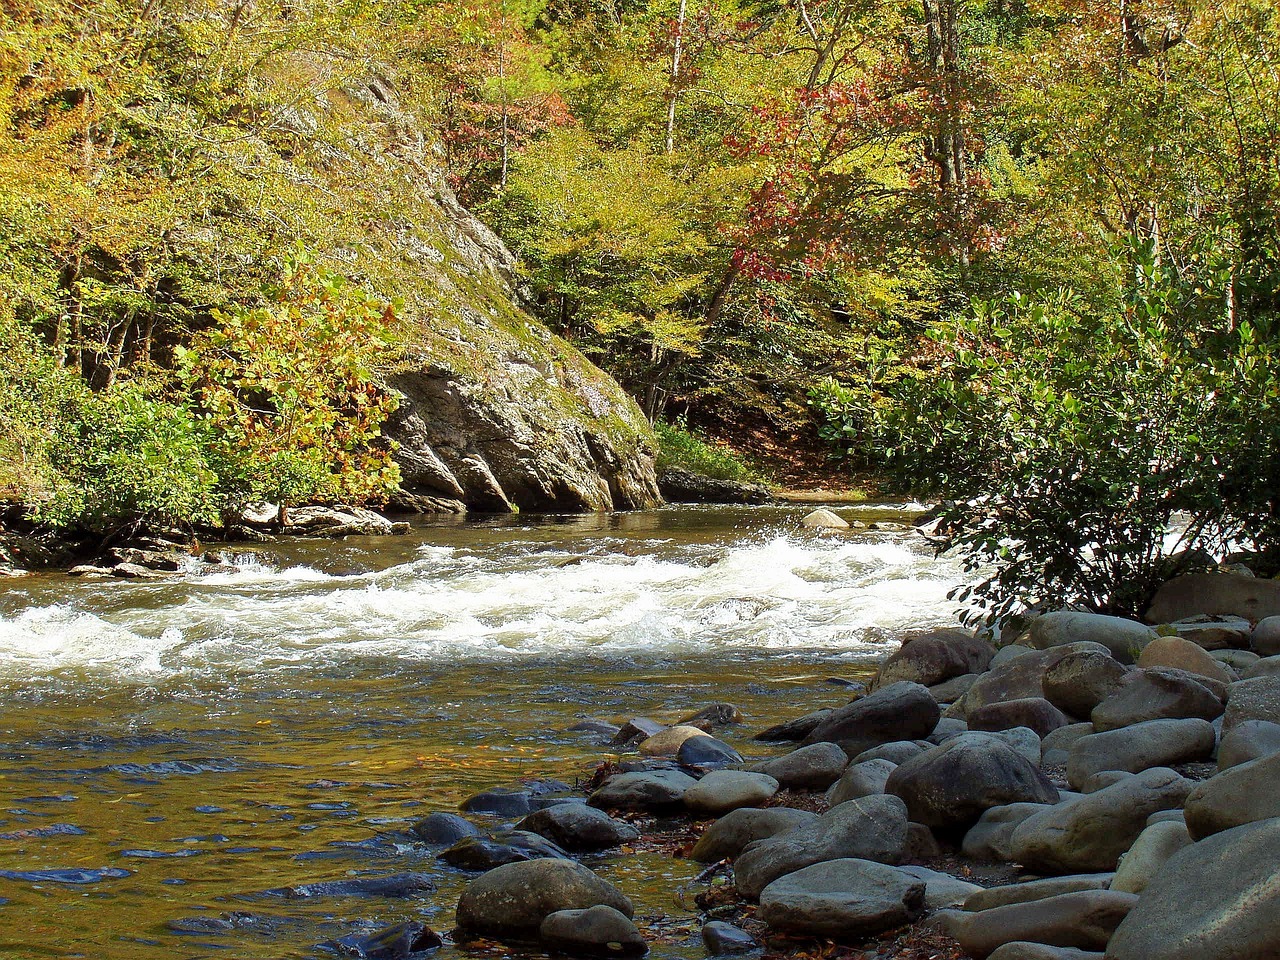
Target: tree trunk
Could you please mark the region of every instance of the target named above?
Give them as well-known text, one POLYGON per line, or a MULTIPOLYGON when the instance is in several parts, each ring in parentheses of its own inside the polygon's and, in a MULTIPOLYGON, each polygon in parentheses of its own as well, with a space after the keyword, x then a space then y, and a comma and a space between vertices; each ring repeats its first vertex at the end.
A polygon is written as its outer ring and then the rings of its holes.
POLYGON ((676 110, 679 88, 680 73, 683 50, 683 36, 686 18, 687 0, 680 0, 672 53, 669 81, 665 145, 665 153, 669 155, 674 154, 676 110))

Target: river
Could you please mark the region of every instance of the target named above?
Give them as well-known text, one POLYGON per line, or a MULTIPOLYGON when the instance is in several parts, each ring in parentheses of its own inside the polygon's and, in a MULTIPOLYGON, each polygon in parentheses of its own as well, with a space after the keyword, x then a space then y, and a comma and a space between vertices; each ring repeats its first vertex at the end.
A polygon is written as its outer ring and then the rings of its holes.
MULTIPOLYGON (((565 732, 579 718, 675 717, 715 701, 734 702, 748 719, 725 738, 761 756, 777 751, 751 744, 751 731, 850 697, 833 679, 862 677, 909 628, 954 623, 955 605, 945 595, 963 577, 957 561, 935 559, 926 543, 911 531, 819 536, 799 526, 806 507, 680 507, 607 517, 419 521, 409 536, 231 546, 239 572, 200 576, 199 565, 163 581, 92 581, 43 574, 10 581, 0 596, 0 957, 275 959, 337 956, 326 940, 412 918, 446 931, 466 876, 405 837, 407 824, 433 810, 451 810, 476 790, 534 776, 585 777, 609 752, 587 735, 565 732), (410 899, 286 898, 268 891, 318 881, 408 871, 431 873, 439 889, 410 899)), ((632 896, 639 916, 693 917, 671 891, 697 874, 697 865, 656 855, 603 855, 586 861, 632 896)), ((875 505, 840 510, 850 519, 907 521, 913 506, 875 505)), ((654 956, 701 958, 701 945, 678 928, 654 956)))

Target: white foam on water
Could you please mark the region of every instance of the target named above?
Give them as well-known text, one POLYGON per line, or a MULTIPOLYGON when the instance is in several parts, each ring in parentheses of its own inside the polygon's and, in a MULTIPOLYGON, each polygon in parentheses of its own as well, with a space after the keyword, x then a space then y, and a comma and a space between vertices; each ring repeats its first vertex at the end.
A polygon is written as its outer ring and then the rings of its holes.
POLYGON ((945 596, 962 577, 958 562, 934 559, 925 546, 906 538, 885 540, 774 535, 725 543, 679 547, 646 540, 653 555, 577 554, 558 548, 478 552, 426 545, 413 560, 381 571, 338 576, 300 565, 277 569, 256 559, 242 557, 239 570, 200 577, 190 572, 173 601, 88 613, 67 603, 27 609, 0 623, 0 677, 10 680, 69 671, 94 671, 149 681, 157 677, 267 669, 282 665, 328 663, 352 657, 389 656, 438 664, 452 659, 591 654, 691 655, 744 649, 869 650, 910 628, 954 623, 956 605, 945 596))

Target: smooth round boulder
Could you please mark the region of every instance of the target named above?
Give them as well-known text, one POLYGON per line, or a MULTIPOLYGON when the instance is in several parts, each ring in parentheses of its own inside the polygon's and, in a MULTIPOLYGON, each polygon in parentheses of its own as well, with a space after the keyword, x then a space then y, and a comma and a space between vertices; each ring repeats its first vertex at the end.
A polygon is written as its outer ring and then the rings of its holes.
POLYGON ((456 918, 457 926, 465 931, 495 937, 529 937, 538 933, 546 916, 561 910, 585 909, 601 904, 612 907, 630 919, 634 914, 631 902, 616 887, 600 878, 588 868, 572 860, 543 859, 505 865, 490 871, 473 880, 464 891, 458 903, 456 918))
POLYGON ((1280 582, 1238 574, 1214 572, 1182 575, 1165 582, 1156 592, 1144 617, 1151 623, 1170 623, 1202 615, 1214 616, 1227 615, 1255 620, 1280 614, 1280 582))
POLYGON ((1220 771, 1254 760, 1280 752, 1280 723, 1260 720, 1247 720, 1239 723, 1222 736, 1218 750, 1218 767, 1220 771))
POLYGON ((642 741, 638 748, 640 753, 647 756, 676 756, 683 743, 693 737, 705 737, 709 735, 700 728, 692 726, 677 726, 666 728, 642 741))
POLYGON ((962 698, 972 687, 983 674, 971 673, 961 675, 928 687, 931 696, 940 704, 950 704, 962 698))
POLYGON ((1219 651, 1211 651, 1210 656, 1239 675, 1261 659, 1257 653, 1251 651, 1230 649, 1219 651))
POLYGON ((757 917, 778 932, 843 939, 860 938, 902 925, 916 918, 924 909, 925 883, 894 867, 863 859, 843 858, 809 866, 772 881, 761 893, 757 917))
POLYGON ((1008 861, 1012 859, 1010 840, 1014 830, 1022 821, 1050 807, 1046 803, 1016 803, 991 808, 984 812, 977 822, 966 833, 962 842, 962 852, 969 858, 981 861, 1008 861))
POLYGON ((987 888, 976 892, 966 899, 962 909, 971 912, 978 912, 1012 904, 1032 902, 1071 893, 1094 890, 1108 890, 1115 874, 1105 873, 1072 875, 1019 882, 987 888))
POLYGON ((1280 676, 1262 676, 1233 683, 1228 688, 1228 698, 1222 726, 1224 735, 1246 720, 1261 720, 1280 723, 1280 676))
POLYGON ((874 687, 887 686, 900 681, 910 681, 930 687, 952 678, 967 674, 977 674, 987 670, 996 651, 991 644, 964 631, 949 629, 908 638, 901 647, 879 667, 874 687))
POLYGON ((472 871, 486 871, 505 864, 547 858, 567 858, 567 853, 556 844, 537 834, 517 830, 506 832, 493 837, 479 836, 469 836, 462 838, 440 853, 439 858, 454 867, 472 871))
POLYGON ((612 741, 613 745, 624 745, 636 743, 649 738, 666 729, 666 725, 650 718, 638 717, 628 721, 621 726, 612 741))
POLYGON ((632 841, 639 837, 639 831, 629 824, 611 817, 602 810, 585 804, 560 804, 533 813, 517 824, 517 830, 532 832, 546 838, 566 850, 575 852, 601 850, 632 841))
POLYGON ((1222 715, 1224 708, 1223 698, 1212 692, 1208 678, 1196 678, 1186 672, 1160 668, 1139 671, 1091 712, 1090 719, 1099 731, 1110 730, 1150 720, 1196 718, 1211 721, 1222 715))
POLYGON ((850 756, 887 742, 926 737, 934 729, 940 716, 940 708, 926 688, 919 684, 904 681, 889 685, 832 712, 805 739, 806 744, 824 741, 836 743, 850 756))
POLYGON ((983 890, 981 886, 960 879, 950 874, 917 865, 905 865, 897 868, 903 873, 925 883, 925 908, 931 911, 958 907, 976 892, 983 890))
POLYGON ((712 863, 728 858, 735 858, 751 843, 781 834, 803 826, 812 826, 820 820, 817 813, 785 807, 743 808, 732 811, 709 826, 690 853, 690 858, 701 863, 712 863))
POLYGON ((1239 679, 1248 680, 1263 677, 1280 675, 1280 655, 1260 659, 1255 663, 1251 665, 1240 675, 1239 679))
POLYGON ((814 790, 827 788, 837 781, 849 764, 848 755, 837 745, 828 741, 801 747, 785 755, 753 765, 749 770, 773 777, 782 787, 814 790))
POLYGON ((450 845, 465 837, 482 835, 483 831, 473 823, 455 814, 443 812, 435 812, 413 823, 410 829, 417 839, 424 843, 434 845, 450 845))
POLYGON ((660 809, 680 805, 687 789, 698 781, 683 772, 672 770, 653 771, 618 774, 610 778, 591 795, 588 802, 593 806, 608 809, 660 809))
POLYGON ((743 763, 743 757, 731 746, 713 736, 690 737, 682 743, 676 755, 678 761, 682 766, 702 769, 720 767, 730 764, 743 763))
POLYGON ((1061 727, 1046 736, 1041 745, 1041 766, 1063 765, 1067 762, 1070 750, 1077 741, 1096 732, 1091 722, 1084 722, 1061 727))
POLYGON ((965 719, 969 713, 988 704, 1017 699, 1045 697, 1043 681, 1048 671, 1064 658, 1080 652, 1092 652, 1110 655, 1106 647, 1092 642, 1081 642, 1025 653, 994 666, 978 679, 963 697, 947 709, 946 716, 965 719))
POLYGON ((1245 649, 1249 646, 1252 629, 1250 621, 1244 618, 1232 617, 1209 618, 1205 617, 1183 622, 1176 622, 1169 625, 1176 631, 1177 635, 1198 645, 1207 651, 1215 651, 1225 649, 1245 649))
POLYGON ((1189 673, 1210 678, 1223 683, 1230 683, 1234 678, 1225 666, 1210 656, 1203 647, 1182 637, 1161 636, 1150 642, 1143 650, 1136 664, 1142 668, 1162 667, 1183 670, 1189 673))
POLYGON ((641 956, 648 952, 647 943, 631 919, 613 907, 601 904, 584 909, 559 910, 546 916, 539 927, 539 938, 547 945, 565 952, 590 954, 596 956, 641 956))
POLYGON ((1045 698, 1069 715, 1087 719, 1095 707, 1114 693, 1121 687, 1133 669, 1122 664, 1108 653, 1096 650, 1077 653, 1064 657, 1045 671, 1042 685, 1045 698))
POLYGON ((1274 818, 1219 832, 1174 854, 1143 891, 1140 901, 1116 930, 1107 948, 1107 960, 1259 960, 1280 956, 1280 885, 1277 881, 1276 864, 1280 862, 1280 819, 1274 818))
POLYGON ((1114 658, 1122 663, 1133 663, 1144 647, 1158 635, 1149 625, 1122 618, 1075 611, 1056 611, 1040 616, 1031 622, 1026 643, 1035 649, 1043 650, 1054 647, 1083 642, 1097 643, 1106 647, 1114 658))
POLYGON ((1013 941, 999 947, 989 955, 988 960, 1104 960, 1105 955, 1101 952, 1068 947, 1060 947, 1026 941, 1013 941))
POLYGON ((693 813, 719 815, 741 807, 760 807, 779 790, 779 781, 765 774, 734 770, 718 770, 709 773, 685 791, 684 806, 693 813))
POLYGON ((885 759, 877 759, 850 765, 838 781, 830 787, 826 794, 827 803, 833 807, 839 804, 862 797, 885 793, 886 782, 897 765, 885 759))
POLYGON ((816 729, 821 722, 831 715, 833 710, 829 708, 823 708, 794 719, 777 724, 755 735, 752 739, 762 742, 794 742, 801 741, 816 729))
POLYGON ((852 758, 851 764, 856 764, 878 759, 884 759, 896 765, 921 753, 931 745, 926 742, 908 741, 892 741, 863 751, 852 758))
POLYGON ((1065 714, 1046 699, 1038 697, 1011 700, 985 705, 969 713, 967 723, 971 731, 1002 731, 1019 727, 1029 728, 1042 738, 1054 730, 1068 725, 1071 721, 1065 714))
POLYGON ((1254 651, 1262 657, 1268 657, 1280 655, 1280 616, 1268 616, 1258 622, 1251 632, 1250 643, 1254 651))
POLYGON ((1167 767, 1183 763, 1210 760, 1217 740, 1213 724, 1201 719, 1172 719, 1147 721, 1082 737, 1070 749, 1066 766, 1067 782, 1075 789, 1079 789, 1094 774, 1104 771, 1119 771, 1135 773, 1155 767, 1167 767))
POLYGON ((990 741, 1000 742, 1012 749, 1034 766, 1039 767, 1042 751, 1041 739, 1031 729, 1024 727, 1017 727, 999 731, 966 731, 944 742, 948 743, 958 739, 990 741))
POLYGON ((1193 842, 1184 821, 1171 820, 1148 824, 1130 849, 1122 857, 1109 889, 1136 894, 1141 894, 1170 858, 1180 850, 1193 842))
POLYGON ((1056 803, 1059 792, 1037 767, 1004 743, 990 738, 962 736, 930 750, 895 768, 886 782, 885 791, 903 799, 912 821, 937 829, 967 828, 975 824, 987 809, 1014 803, 1056 803))
POLYGON ((1186 825, 1192 837, 1197 840, 1240 825, 1280 816, 1280 753, 1265 757, 1232 767, 1198 784, 1189 792, 1184 807, 1186 825))
POLYGON ((741 723, 744 719, 742 713, 735 705, 721 702, 709 705, 684 717, 678 721, 678 725, 690 725, 702 727, 704 724, 713 728, 741 723))
POLYGON ((749 899, 757 899, 764 888, 777 878, 816 863, 845 858, 865 859, 880 862, 898 862, 901 858, 908 834, 906 806, 895 796, 880 795, 858 799, 841 804, 821 816, 818 822, 751 844, 733 864, 738 892, 749 899))
POLYGON ((985 958, 1007 942, 1028 941, 1056 946, 1093 950, 1104 949, 1114 931, 1139 901, 1136 895, 1106 890, 1087 890, 993 908, 979 912, 963 912, 955 922, 948 924, 948 931, 968 953, 977 958, 985 958))
POLYGON ((704 946, 710 956, 720 956, 738 954, 751 952, 760 948, 760 943, 748 933, 740 928, 723 921, 707 921, 700 930, 704 946))
POLYGON ((1127 851, 1145 827, 1148 817, 1154 812, 1182 807, 1193 784, 1168 768, 1154 768, 1129 776, 1103 789, 1051 806, 1021 822, 1012 833, 1010 845, 1011 858, 1030 870, 1048 874, 1114 871, 1121 855, 1127 851))
POLYGON ((849 523, 829 509, 821 508, 813 511, 806 515, 801 521, 802 526, 812 529, 823 530, 845 530, 851 528, 849 523))

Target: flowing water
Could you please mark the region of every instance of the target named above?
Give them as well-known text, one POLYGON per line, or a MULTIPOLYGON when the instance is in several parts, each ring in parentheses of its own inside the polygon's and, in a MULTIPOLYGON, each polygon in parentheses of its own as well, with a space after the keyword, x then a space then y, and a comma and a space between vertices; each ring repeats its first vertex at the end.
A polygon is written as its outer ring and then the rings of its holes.
MULTIPOLYGON (((0 957, 335 958, 329 939, 410 919, 447 931, 466 874, 446 867, 404 832, 414 818, 449 809, 477 790, 530 777, 585 778, 610 749, 566 729, 582 718, 674 717, 715 701, 734 702, 748 722, 725 736, 747 752, 750 731, 850 697, 832 678, 861 678, 906 629, 955 622, 947 592, 963 575, 912 532, 817 536, 799 527, 804 508, 680 508, 602 517, 423 522, 405 537, 274 543, 236 551, 237 572, 201 576, 200 564, 163 581, 90 581, 45 574, 11 581, 0 595, 0 957), (298 884, 408 872, 429 873, 438 889, 406 898, 288 897, 278 891, 298 884)), ((602 855, 587 862, 633 897, 640 917, 693 916, 675 891, 698 872, 697 865, 659 855, 602 855)), ((844 515, 876 520, 909 520, 911 506, 848 508, 844 515)), ((702 957, 700 945, 677 931, 656 956, 702 957)))

